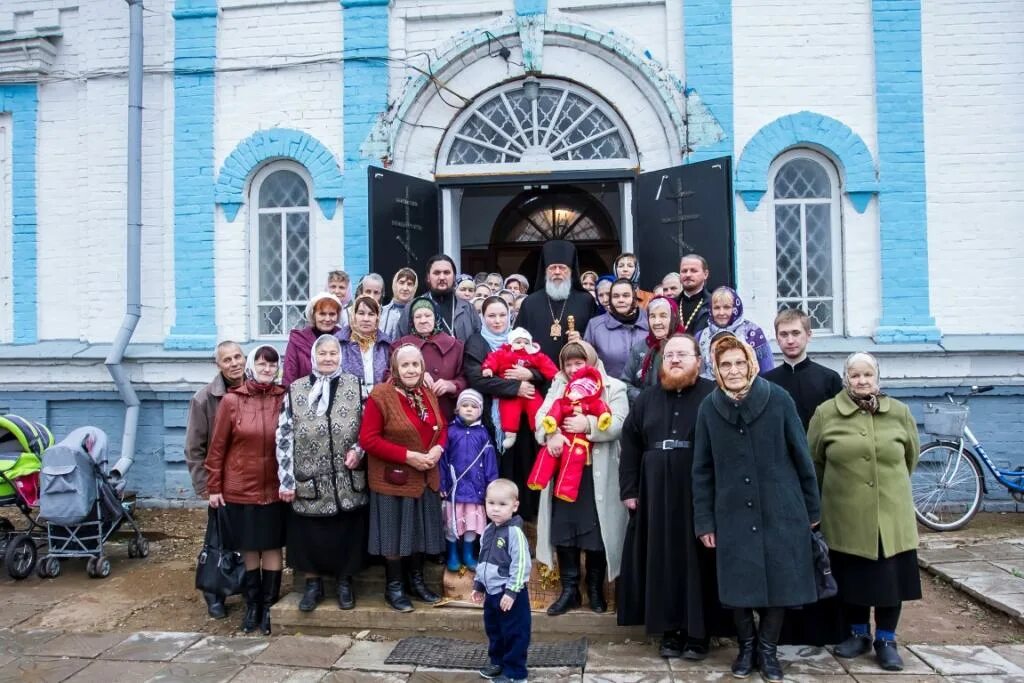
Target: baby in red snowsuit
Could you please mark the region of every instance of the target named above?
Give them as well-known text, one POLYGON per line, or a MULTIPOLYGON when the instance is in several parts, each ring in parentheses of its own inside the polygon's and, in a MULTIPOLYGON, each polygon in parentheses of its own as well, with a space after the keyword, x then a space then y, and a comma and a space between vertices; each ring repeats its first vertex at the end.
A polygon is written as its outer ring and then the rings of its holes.
MULTIPOLYGON (((584 468, 591 463, 591 443, 585 433, 563 433, 569 445, 559 453, 552 453, 546 445, 540 449, 527 482, 528 487, 535 490, 543 489, 551 480, 557 469, 558 475, 554 485, 553 496, 568 502, 576 502, 584 468)), ((612 419, 608 405, 601 397, 603 384, 600 372, 595 367, 586 366, 579 369, 569 381, 562 397, 554 401, 548 413, 541 422, 547 434, 553 434, 565 418, 571 415, 593 416, 597 418, 597 429, 604 431, 611 425, 612 419)))
MULTIPOLYGON (((515 328, 508 334, 509 343, 504 344, 498 349, 489 353, 482 365, 482 376, 487 377, 502 377, 506 371, 516 367, 522 367, 537 371, 549 382, 559 371, 552 361, 541 351, 539 345, 533 343, 531 334, 523 328, 515 328)), ((525 411, 531 431, 535 429, 535 415, 544 402, 539 391, 529 398, 517 396, 512 398, 500 398, 498 406, 501 422, 501 428, 504 433, 503 448, 507 450, 515 443, 522 413, 525 411)))

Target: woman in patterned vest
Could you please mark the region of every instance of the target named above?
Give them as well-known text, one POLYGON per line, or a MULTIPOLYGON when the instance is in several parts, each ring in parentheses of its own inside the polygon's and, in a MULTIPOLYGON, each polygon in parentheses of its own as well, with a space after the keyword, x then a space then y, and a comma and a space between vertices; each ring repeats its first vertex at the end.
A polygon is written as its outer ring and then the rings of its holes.
POLYGON ((361 569, 367 529, 366 507, 368 499, 365 471, 361 467, 363 454, 357 442, 361 418, 360 384, 358 378, 342 370, 340 363, 340 341, 326 333, 314 342, 311 353, 312 374, 293 380, 282 407, 277 433, 277 452, 281 499, 291 505, 288 523, 288 563, 296 572, 306 572, 306 585, 298 608, 306 612, 314 610, 323 596, 323 575, 335 575, 338 605, 345 611, 356 606, 351 577, 361 569))
POLYGON ((447 444, 446 424, 435 396, 424 384, 424 358, 416 346, 408 344, 397 347, 390 362, 390 380, 376 385, 366 403, 359 441, 366 452, 370 493, 369 553, 385 557, 386 563, 385 601, 395 610, 407 612, 413 609, 403 585, 403 560, 406 565, 405 578, 413 597, 433 605, 442 599, 425 585, 423 574, 423 554, 440 554, 445 548, 439 491, 440 477, 437 464, 447 444))

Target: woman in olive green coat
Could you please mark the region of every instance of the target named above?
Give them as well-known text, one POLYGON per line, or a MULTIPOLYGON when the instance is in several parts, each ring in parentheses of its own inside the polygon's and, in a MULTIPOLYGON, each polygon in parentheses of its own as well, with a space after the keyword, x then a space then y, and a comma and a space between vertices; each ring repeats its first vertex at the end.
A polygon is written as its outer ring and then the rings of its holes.
POLYGON ((919 439, 915 420, 907 406, 881 393, 877 360, 868 353, 854 353, 846 359, 843 381, 845 390, 818 407, 810 423, 808 439, 821 493, 821 527, 831 551, 830 555, 846 622, 850 624, 851 636, 834 648, 837 656, 852 658, 870 651, 872 644, 868 620, 871 607, 875 607, 875 636, 873 644, 881 668, 895 672, 903 668, 894 637, 903 601, 922 598, 916 551, 918 540, 910 480, 919 456, 919 439))

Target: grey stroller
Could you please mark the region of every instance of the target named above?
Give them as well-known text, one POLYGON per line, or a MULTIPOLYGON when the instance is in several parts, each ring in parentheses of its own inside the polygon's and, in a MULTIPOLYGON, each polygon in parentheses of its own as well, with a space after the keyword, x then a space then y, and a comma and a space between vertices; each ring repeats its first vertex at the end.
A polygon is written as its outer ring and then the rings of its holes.
POLYGON ((60 559, 88 557, 87 572, 91 578, 106 578, 111 572, 111 563, 104 553, 104 545, 126 522, 134 533, 128 544, 128 557, 146 557, 149 552, 148 542, 143 536, 132 515, 131 506, 123 502, 121 492, 122 482, 116 482, 110 477, 107 458, 107 435, 96 427, 83 427, 73 431, 63 440, 44 453, 40 478, 40 517, 47 522, 48 554, 40 561, 39 575, 53 578, 60 574, 60 559))

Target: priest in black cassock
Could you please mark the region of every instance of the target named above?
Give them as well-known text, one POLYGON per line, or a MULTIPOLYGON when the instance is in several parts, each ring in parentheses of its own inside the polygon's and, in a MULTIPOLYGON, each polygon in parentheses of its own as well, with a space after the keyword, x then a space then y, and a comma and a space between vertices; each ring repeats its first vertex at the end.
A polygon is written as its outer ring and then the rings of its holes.
POLYGON ((712 307, 711 294, 706 285, 709 274, 709 267, 706 259, 698 254, 687 254, 680 259, 680 280, 682 289, 677 300, 680 317, 686 332, 696 337, 699 332, 708 326, 712 307))
POLYGON ((576 250, 574 243, 564 240, 550 240, 543 245, 534 290, 522 303, 516 321, 516 326, 526 328, 543 352, 556 363, 562 348, 568 341, 580 341, 590 319, 596 312, 594 298, 582 288, 576 250))
POLYGON ((693 442, 698 409, 703 399, 715 390, 715 383, 699 377, 700 357, 696 340, 688 334, 676 334, 666 342, 658 385, 647 388, 637 397, 625 421, 620 441, 620 497, 631 512, 624 543, 621 573, 618 582, 618 624, 623 625, 644 625, 648 635, 661 635, 660 656, 669 658, 682 657, 695 661, 707 657, 711 636, 730 632, 730 616, 717 601, 715 551, 702 546, 693 532, 692 476, 693 442))
POLYGON ((838 373, 811 360, 807 354, 807 347, 811 337, 811 326, 809 316, 800 309, 786 309, 779 313, 775 321, 776 339, 783 354, 784 362, 764 374, 764 378, 784 388, 795 401, 800 418, 806 432, 817 407, 843 391, 842 381, 838 373))

